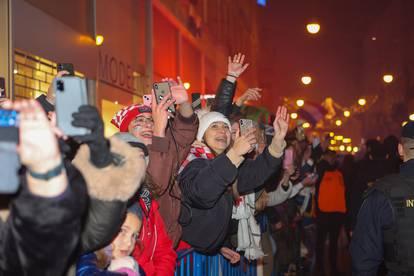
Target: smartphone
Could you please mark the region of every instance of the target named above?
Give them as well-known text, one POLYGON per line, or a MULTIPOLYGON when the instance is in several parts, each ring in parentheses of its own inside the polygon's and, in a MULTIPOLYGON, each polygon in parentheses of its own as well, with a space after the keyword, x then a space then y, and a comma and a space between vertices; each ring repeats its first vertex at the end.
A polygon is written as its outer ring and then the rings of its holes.
POLYGON ((285 169, 289 168, 293 166, 293 158, 294 154, 293 153, 293 149, 289 148, 285 150, 283 162, 283 168, 285 169))
POLYGON ((18 171, 20 168, 20 163, 19 156, 17 152, 17 146, 19 142, 19 112, 14 110, 10 110, 0 109, 0 173, 1 177, 0 184, 0 193, 14 194, 18 190, 20 181, 18 175, 18 171))
POLYGON ((73 118, 72 115, 73 113, 78 112, 80 106, 88 104, 87 97, 86 84, 85 80, 78 77, 72 77, 66 77, 58 78, 54 79, 53 84, 52 84, 55 90, 57 126, 65 135, 69 136, 73 136, 84 135, 90 133, 90 130, 80 127, 76 127, 72 125, 73 118))
POLYGON ((254 127, 253 122, 252 120, 248 119, 240 119, 239 121, 240 131, 240 135, 243 135, 249 131, 254 127))
POLYGON ((201 94, 199 93, 192 93, 192 106, 194 110, 197 110, 202 108, 201 101, 201 94))
MULTIPOLYGON (((170 83, 168 82, 160 82, 158 83, 154 83, 153 86, 154 91, 156 98, 157 103, 158 103, 165 97, 171 97, 170 83)), ((170 112, 172 114, 176 113, 175 112, 175 108, 174 104, 171 104, 168 108, 168 112, 170 112)))
POLYGON ((57 66, 57 70, 58 72, 62 71, 66 71, 70 73, 69 74, 65 76, 73 76, 75 75, 74 71, 74 67, 72 63, 58 63, 57 66))
POLYGON ((152 101, 152 95, 150 94, 147 94, 143 95, 143 104, 147 106, 151 107, 152 101))

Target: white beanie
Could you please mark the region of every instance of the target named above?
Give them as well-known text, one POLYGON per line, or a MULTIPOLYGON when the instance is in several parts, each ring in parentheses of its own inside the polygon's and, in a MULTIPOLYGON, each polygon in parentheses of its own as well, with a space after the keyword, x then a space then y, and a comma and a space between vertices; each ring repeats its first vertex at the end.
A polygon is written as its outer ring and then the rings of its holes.
POLYGON ((196 139, 201 142, 206 131, 211 124, 215 122, 222 122, 229 126, 229 130, 231 127, 231 125, 229 120, 221 113, 212 111, 207 113, 203 115, 199 118, 199 126, 197 135, 196 139))

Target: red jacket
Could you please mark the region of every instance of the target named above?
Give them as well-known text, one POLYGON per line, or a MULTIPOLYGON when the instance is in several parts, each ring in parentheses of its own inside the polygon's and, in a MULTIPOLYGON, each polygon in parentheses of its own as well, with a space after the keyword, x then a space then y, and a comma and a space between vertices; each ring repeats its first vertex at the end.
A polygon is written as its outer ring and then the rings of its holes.
POLYGON ((165 276, 174 275, 176 263, 176 258, 177 256, 173 248, 171 239, 167 235, 164 223, 159 213, 157 202, 153 199, 151 199, 150 208, 148 209, 144 201, 141 196, 139 203, 143 212, 142 226, 139 238, 140 242, 137 243, 133 252, 133 256, 145 272, 147 276, 154 276, 159 275, 165 276))

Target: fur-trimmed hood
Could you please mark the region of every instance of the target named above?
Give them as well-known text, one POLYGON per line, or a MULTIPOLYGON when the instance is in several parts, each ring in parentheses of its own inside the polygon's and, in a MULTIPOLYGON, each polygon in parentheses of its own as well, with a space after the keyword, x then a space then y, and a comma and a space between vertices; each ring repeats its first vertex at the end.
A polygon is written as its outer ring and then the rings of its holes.
POLYGON ((90 152, 87 145, 82 145, 72 163, 79 169, 86 181, 88 189, 88 193, 90 197, 107 201, 113 201, 115 200, 126 201, 136 193, 145 177, 146 165, 143 155, 138 152, 142 149, 132 147, 125 142, 115 137, 110 138, 111 151, 120 161, 118 165, 112 164, 104 168, 96 168, 90 161, 90 152))

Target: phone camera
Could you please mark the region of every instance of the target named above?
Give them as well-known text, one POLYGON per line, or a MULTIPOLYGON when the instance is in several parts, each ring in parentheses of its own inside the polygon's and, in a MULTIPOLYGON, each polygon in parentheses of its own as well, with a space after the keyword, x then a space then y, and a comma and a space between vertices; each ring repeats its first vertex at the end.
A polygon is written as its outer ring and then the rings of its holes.
POLYGON ((58 80, 57 83, 57 89, 58 91, 62 91, 63 93, 64 89, 64 84, 62 80, 58 80))
POLYGON ((158 89, 158 85, 156 83, 154 86, 155 89, 158 89))

